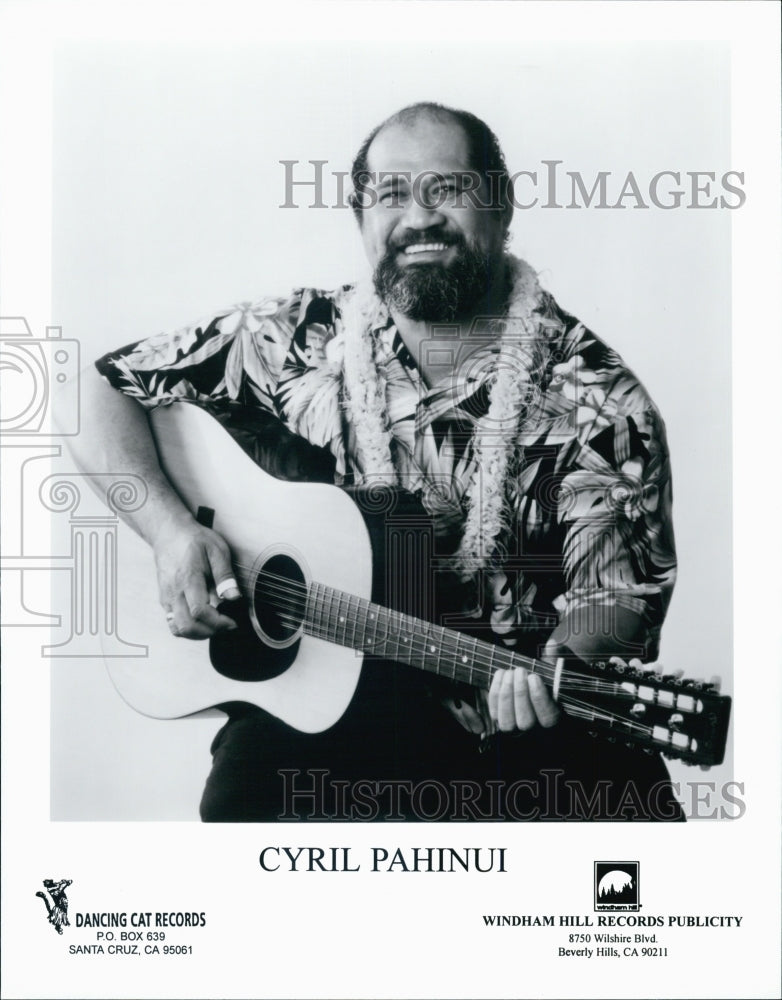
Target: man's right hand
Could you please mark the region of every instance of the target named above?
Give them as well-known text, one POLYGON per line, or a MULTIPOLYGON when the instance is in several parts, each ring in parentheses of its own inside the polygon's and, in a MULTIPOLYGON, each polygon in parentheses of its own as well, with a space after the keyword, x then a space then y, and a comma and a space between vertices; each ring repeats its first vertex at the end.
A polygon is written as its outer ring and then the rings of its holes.
POLYGON ((218 588, 221 600, 234 600, 241 596, 236 584, 228 545, 219 534, 194 521, 186 526, 179 525, 171 531, 161 532, 154 546, 160 598, 172 635, 194 639, 206 639, 220 631, 236 629, 233 619, 219 613, 212 602, 216 603, 218 588), (226 589, 226 583, 234 584, 226 589))

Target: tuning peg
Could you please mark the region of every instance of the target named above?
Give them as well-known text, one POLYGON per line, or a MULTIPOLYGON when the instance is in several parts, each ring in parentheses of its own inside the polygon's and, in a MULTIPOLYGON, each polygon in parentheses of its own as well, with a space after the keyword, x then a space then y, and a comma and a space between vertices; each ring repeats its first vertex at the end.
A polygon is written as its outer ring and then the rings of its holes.
POLYGON ((719 692, 721 688, 722 678, 718 675, 714 675, 710 678, 709 685, 710 689, 716 692, 719 692))
POLYGON ((602 671, 606 670, 606 662, 602 660, 596 660, 598 661, 593 661, 592 665, 594 669, 602 671))

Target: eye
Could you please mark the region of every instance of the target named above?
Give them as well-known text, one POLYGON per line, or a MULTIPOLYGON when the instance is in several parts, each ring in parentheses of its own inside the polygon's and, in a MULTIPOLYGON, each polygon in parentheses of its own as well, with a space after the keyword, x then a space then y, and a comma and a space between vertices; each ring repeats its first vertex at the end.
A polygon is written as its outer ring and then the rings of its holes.
POLYGON ((388 189, 380 194, 378 198, 378 203, 389 208, 401 207, 404 203, 405 199, 405 193, 399 189, 388 189))
POLYGON ((441 179, 443 180, 433 183, 427 192, 427 200, 432 203, 438 205, 444 205, 454 200, 461 189, 458 183, 454 180, 441 179))

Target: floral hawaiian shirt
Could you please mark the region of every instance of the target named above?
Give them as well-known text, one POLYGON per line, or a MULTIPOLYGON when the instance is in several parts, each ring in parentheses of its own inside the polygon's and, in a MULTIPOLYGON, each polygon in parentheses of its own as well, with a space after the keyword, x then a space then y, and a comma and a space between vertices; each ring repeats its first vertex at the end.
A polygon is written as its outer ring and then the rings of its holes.
MULTIPOLYGON (((497 639, 529 655, 537 655, 557 624, 559 633, 577 615, 581 632, 591 620, 599 652, 610 646, 617 654, 654 660, 676 573, 671 513, 670 465, 662 420, 645 390, 616 354, 544 292, 538 316, 548 335, 536 346, 535 391, 519 426, 516 457, 505 489, 512 522, 503 538, 503 559, 482 572, 478 611, 497 639)), ((186 400, 208 408, 253 452, 253 442, 271 442, 278 452, 276 474, 293 478, 303 440, 312 475, 344 486, 361 480, 360 458, 344 402, 341 309, 352 288, 347 285, 333 293, 299 288, 286 298, 267 298, 230 307, 207 320, 112 351, 97 362, 97 368, 111 385, 149 407, 186 400), (283 426, 284 440, 274 435, 283 426)), ((394 465, 404 488, 423 497, 440 530, 457 529, 464 518, 464 496, 475 470, 472 449, 474 423, 487 411, 492 365, 480 363, 496 349, 489 337, 448 385, 428 388, 384 306, 380 302, 370 325, 376 364, 383 369, 394 465)))

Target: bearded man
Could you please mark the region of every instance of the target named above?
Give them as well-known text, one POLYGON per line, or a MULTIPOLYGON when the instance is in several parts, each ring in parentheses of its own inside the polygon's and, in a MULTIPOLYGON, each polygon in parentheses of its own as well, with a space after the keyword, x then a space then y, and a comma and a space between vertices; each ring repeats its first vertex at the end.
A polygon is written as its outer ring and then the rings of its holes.
MULTIPOLYGON (((85 384, 92 421, 77 443, 77 459, 92 471, 129 470, 145 477, 149 501, 128 519, 155 551, 161 602, 171 630, 185 643, 235 628, 234 618, 208 598, 215 589, 227 603, 240 597, 228 546, 216 532, 197 522, 161 472, 144 409, 189 403, 208 408, 266 468, 282 478, 325 481, 348 487, 388 484, 417 499, 432 522, 438 558, 458 584, 458 624, 472 623, 500 645, 552 664, 565 654, 588 662, 622 655, 653 661, 675 577, 669 462, 662 421, 648 395, 620 358, 542 290, 531 267, 506 252, 514 189, 498 141, 487 125, 469 113, 426 103, 405 108, 375 128, 354 161, 352 206, 374 275, 373 285, 347 285, 333 292, 297 288, 291 295, 237 305, 195 325, 106 354, 85 384)), ((537 671, 496 669, 487 692, 423 676, 408 668, 367 663, 346 716, 323 734, 299 734, 260 709, 234 705, 213 744, 213 765, 200 808, 204 821, 433 818, 422 788, 447 798, 443 819, 681 819, 660 755, 590 739, 586 725, 565 716, 537 671)))

